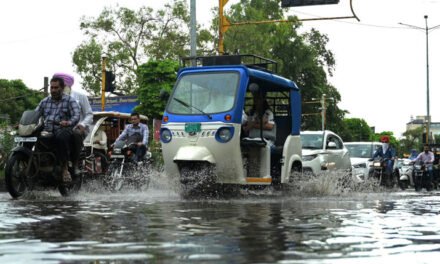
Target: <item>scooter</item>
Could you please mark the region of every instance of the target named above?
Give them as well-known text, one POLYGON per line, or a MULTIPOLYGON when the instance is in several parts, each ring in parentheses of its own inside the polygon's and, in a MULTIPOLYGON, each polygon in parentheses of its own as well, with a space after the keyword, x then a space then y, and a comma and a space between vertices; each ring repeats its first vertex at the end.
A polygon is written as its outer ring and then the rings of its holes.
POLYGON ((401 190, 405 190, 410 186, 414 186, 413 176, 413 167, 410 160, 405 160, 403 161, 397 165, 397 168, 399 172, 399 181, 398 183, 401 190))

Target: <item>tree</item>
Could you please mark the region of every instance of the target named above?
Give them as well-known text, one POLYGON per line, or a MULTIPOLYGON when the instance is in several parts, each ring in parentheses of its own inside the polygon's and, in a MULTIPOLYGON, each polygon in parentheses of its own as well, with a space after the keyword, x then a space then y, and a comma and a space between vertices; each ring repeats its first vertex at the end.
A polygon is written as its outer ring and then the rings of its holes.
POLYGON ((159 99, 160 90, 164 90, 170 93, 176 80, 177 72, 179 64, 175 61, 171 60, 160 60, 156 61, 150 61, 147 63, 139 66, 137 72, 139 83, 139 89, 138 96, 141 103, 137 108, 135 110, 152 118, 161 118, 164 110, 166 102, 159 99))
POLYGON ((359 118, 344 118, 343 121, 345 125, 344 127, 345 127, 344 131, 340 132, 339 134, 345 142, 356 141, 370 141, 373 137, 373 133, 370 127, 367 122, 363 119, 359 118))
POLYGON ((419 127, 414 129, 408 130, 403 133, 404 138, 400 140, 400 144, 401 148, 404 153, 409 153, 411 149, 415 149, 420 150, 423 148, 423 143, 422 136, 424 132, 424 128, 423 127, 419 127))
MULTIPOLYGON (((335 62, 332 52, 327 49, 328 37, 315 30, 302 34, 296 31, 302 24, 294 17, 289 17, 290 23, 248 25, 231 27, 225 34, 224 42, 225 50, 230 53, 255 54, 272 59, 279 62, 279 73, 283 76, 295 81, 301 89, 303 101, 310 101, 316 98, 321 98, 322 94, 326 94, 328 98, 333 98, 333 103, 328 104, 326 120, 329 128, 337 132, 343 125, 342 121, 346 111, 339 109, 337 103, 341 100, 341 96, 335 87, 328 83, 327 74, 332 74, 335 62)), ((229 21, 233 22, 256 21, 284 19, 284 12, 280 7, 278 0, 243 0, 238 4, 232 5, 227 15, 229 21)), ((321 117, 317 115, 303 116, 302 129, 321 130, 321 117)), ((304 104, 303 113, 320 113, 320 104, 304 104)), ((217 20, 213 20, 213 31, 218 24, 217 20)))
POLYGON ((166 59, 176 59, 188 53, 188 47, 189 39, 187 25, 189 21, 188 9, 185 0, 177 0, 170 4, 166 4, 163 9, 156 11, 149 7, 143 7, 136 11, 127 8, 121 7, 115 9, 105 8, 97 18, 82 18, 80 27, 88 39, 77 47, 73 55, 73 62, 77 71, 82 78, 84 89, 95 95, 100 94, 101 72, 101 56, 105 55, 108 61, 107 67, 117 75, 117 90, 122 93, 131 94, 135 93, 138 87, 137 76, 137 67, 149 59, 159 60, 166 59))
POLYGON ((9 117, 9 124, 16 124, 20 120, 22 113, 26 110, 35 109, 38 104, 44 97, 43 93, 38 91, 29 89, 21 80, 10 80, 0 79, 0 113, 9 117))

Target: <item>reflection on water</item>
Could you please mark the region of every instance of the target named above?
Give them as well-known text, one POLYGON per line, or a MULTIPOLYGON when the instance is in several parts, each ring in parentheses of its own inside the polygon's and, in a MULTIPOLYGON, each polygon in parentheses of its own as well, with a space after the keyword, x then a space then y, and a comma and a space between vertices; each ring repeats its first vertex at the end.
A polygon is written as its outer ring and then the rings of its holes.
POLYGON ((153 185, 151 189, 142 192, 126 191, 122 193, 108 193, 97 189, 82 191, 77 197, 61 198, 56 192, 39 194, 28 199, 10 200, 8 194, 0 193, 0 263, 89 263, 95 261, 102 263, 143 263, 147 262, 164 263, 351 263, 382 263, 410 261, 429 263, 436 263, 440 250, 440 201, 438 193, 399 192, 395 190, 380 192, 354 192, 342 195, 329 195, 307 196, 251 193, 240 199, 185 201, 172 192, 153 185))

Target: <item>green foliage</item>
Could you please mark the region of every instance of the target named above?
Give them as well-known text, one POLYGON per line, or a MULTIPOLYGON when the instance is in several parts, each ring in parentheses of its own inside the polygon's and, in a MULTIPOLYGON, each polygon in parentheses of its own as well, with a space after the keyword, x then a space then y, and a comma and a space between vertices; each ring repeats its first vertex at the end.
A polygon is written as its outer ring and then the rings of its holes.
POLYGON ((9 123, 12 124, 18 123, 18 122, 21 117, 22 113, 26 110, 33 109, 37 106, 40 101, 44 96, 42 92, 35 91, 30 89, 20 80, 10 80, 0 79, 0 113, 9 117, 9 123))
POLYGON ((160 119, 164 111, 166 102, 159 99, 160 90, 164 90, 170 93, 176 80, 177 72, 179 66, 177 62, 172 60, 162 60, 158 61, 150 61, 147 63, 139 66, 137 71, 139 86, 138 96, 141 103, 135 110, 152 118, 158 118, 160 119))
POLYGON ((343 120, 345 129, 339 134, 345 142, 356 141, 370 141, 373 137, 373 132, 368 124, 364 119, 358 118, 346 118, 343 120))
POLYGON ((419 127, 414 129, 405 131, 403 134, 404 138, 403 137, 400 141, 400 145, 403 153, 409 154, 411 149, 423 150, 423 143, 422 136, 424 132, 424 128, 423 127, 419 127))
MULTIPOLYGON (((185 0, 175 0, 172 5, 166 3, 162 9, 155 11, 149 7, 141 7, 138 11, 123 7, 111 8, 105 8, 97 18, 82 18, 80 27, 88 39, 78 46, 74 52, 73 59, 77 71, 82 78, 84 89, 95 95, 100 94, 101 72, 101 56, 107 56, 107 68, 113 71, 116 75, 116 88, 119 93, 126 94, 135 94, 138 88, 137 75, 137 67, 149 59, 159 60, 166 59, 177 59, 188 54, 189 38, 187 25, 189 21, 188 7, 185 0)), ((208 38, 204 32, 204 39, 208 38)))

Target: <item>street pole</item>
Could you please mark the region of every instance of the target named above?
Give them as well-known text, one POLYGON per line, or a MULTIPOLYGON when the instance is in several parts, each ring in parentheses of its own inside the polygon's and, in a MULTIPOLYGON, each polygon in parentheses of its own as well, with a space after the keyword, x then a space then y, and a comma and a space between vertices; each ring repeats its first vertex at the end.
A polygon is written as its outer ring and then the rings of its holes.
POLYGON ((426 15, 424 16, 425 22, 425 28, 420 27, 413 25, 401 23, 398 24, 403 25, 411 28, 425 31, 426 39, 426 89, 427 111, 427 115, 426 136, 425 143, 429 145, 430 129, 431 122, 430 111, 430 102, 429 81, 429 41, 428 37, 429 35, 429 31, 432 31, 437 28, 440 27, 440 25, 437 25, 433 27, 429 28, 428 25, 428 21, 427 23, 428 16, 426 15))
POLYGON ((190 18, 191 16, 190 25, 190 49, 191 47, 190 53, 190 57, 192 57, 192 66, 196 66, 196 45, 197 41, 196 26, 196 0, 191 0, 190 5, 190 18))
POLYGON ((102 56, 102 81, 101 86, 102 84, 101 99, 101 110, 104 111, 105 111, 105 93, 106 75, 106 56, 102 56))
POLYGON ((322 108, 321 113, 322 119, 321 117, 322 121, 321 119, 322 127, 322 131, 324 131, 325 127, 325 117, 326 113, 325 98, 326 94, 322 94, 321 103, 321 108, 322 108))
POLYGON ((426 144, 429 144, 431 119, 430 114, 430 99, 429 94, 430 96, 429 87, 429 47, 428 43, 429 43, 428 39, 429 31, 427 20, 428 16, 426 15, 424 16, 425 20, 425 24, 426 42, 426 74, 427 98, 427 118, 426 139, 426 144))

